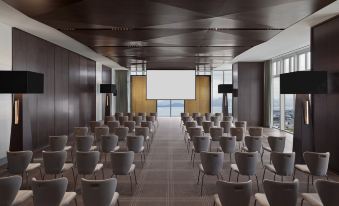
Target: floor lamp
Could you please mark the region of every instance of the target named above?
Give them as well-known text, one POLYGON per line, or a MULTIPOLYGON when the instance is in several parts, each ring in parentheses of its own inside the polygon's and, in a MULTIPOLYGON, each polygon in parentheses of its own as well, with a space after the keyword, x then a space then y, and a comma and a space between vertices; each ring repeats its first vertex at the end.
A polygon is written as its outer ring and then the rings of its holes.
POLYGON ((104 105, 105 111, 105 116, 111 116, 111 95, 109 94, 113 94, 113 96, 116 96, 117 94, 116 85, 114 84, 100 84, 100 93, 104 93, 105 95, 104 105))
POLYGON ((218 87, 218 93, 222 93, 223 94, 222 107, 222 112, 224 116, 228 116, 229 115, 228 108, 228 103, 227 94, 229 93, 233 93, 233 85, 231 84, 219 84, 218 87))

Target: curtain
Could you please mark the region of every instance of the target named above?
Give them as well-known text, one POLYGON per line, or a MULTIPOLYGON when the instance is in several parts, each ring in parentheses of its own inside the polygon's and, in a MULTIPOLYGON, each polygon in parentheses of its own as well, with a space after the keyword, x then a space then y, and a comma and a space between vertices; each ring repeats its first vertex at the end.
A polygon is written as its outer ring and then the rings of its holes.
POLYGON ((126 70, 116 70, 116 86, 117 90, 116 103, 116 112, 128 112, 128 71, 126 70))
POLYGON ((269 61, 265 61, 264 66, 264 127, 272 127, 272 111, 271 113, 272 107, 272 75, 271 64, 271 60, 267 60, 269 61))

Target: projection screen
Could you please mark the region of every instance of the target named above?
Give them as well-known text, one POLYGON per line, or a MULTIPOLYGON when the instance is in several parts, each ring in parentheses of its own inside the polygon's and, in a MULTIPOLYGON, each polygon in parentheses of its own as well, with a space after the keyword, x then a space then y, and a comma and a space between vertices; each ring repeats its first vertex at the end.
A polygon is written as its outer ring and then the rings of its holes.
POLYGON ((147 70, 147 99, 195 99, 195 70, 147 70))

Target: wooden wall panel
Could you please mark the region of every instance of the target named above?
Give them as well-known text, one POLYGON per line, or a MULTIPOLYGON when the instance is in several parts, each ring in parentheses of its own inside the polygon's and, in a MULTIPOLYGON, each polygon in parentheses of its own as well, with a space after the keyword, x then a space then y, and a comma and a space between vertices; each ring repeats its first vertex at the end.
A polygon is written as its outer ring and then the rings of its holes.
POLYGON ((80 68, 79 70, 80 64, 80 57, 76 54, 72 52, 70 52, 69 57, 69 83, 68 81, 69 87, 69 132, 70 134, 75 126, 80 125, 79 122, 79 116, 80 99, 79 101, 80 96, 79 91, 80 93, 80 68))
POLYGON ((185 100, 185 112, 193 113, 194 112, 206 113, 211 112, 211 76, 196 76, 196 99, 194 100, 185 100))
POLYGON ((146 76, 131 76, 131 111, 134 112, 148 112, 146 113, 152 112, 156 112, 156 100, 147 100, 146 97, 146 76))
POLYGON ((88 59, 87 60, 87 89, 86 89, 88 96, 88 98, 86 102, 88 103, 87 108, 91 108, 91 112, 87 112, 88 116, 86 117, 88 121, 91 120, 95 120, 96 118, 96 62, 92 60, 88 59))

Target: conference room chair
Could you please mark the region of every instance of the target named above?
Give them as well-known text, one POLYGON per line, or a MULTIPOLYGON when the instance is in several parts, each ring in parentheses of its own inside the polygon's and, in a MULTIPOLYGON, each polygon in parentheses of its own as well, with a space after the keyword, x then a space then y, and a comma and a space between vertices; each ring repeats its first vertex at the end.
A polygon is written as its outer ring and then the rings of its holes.
POLYGON ((120 116, 118 120, 119 120, 120 124, 120 125, 124 125, 124 121, 125 122, 129 121, 129 117, 127 116, 120 116))
POLYGON ((249 136, 263 136, 263 128, 261 127, 250 127, 248 128, 249 136))
POLYGON ((193 138, 192 139, 193 144, 191 158, 193 168, 194 168, 195 162, 195 156, 198 152, 199 155, 201 152, 208 152, 210 142, 210 138, 206 136, 203 136, 199 135, 201 136, 196 136, 193 138))
POLYGON ((65 150, 66 152, 70 152, 70 154, 72 162, 73 162, 73 147, 71 146, 67 146, 68 138, 68 136, 66 135, 63 135, 59 136, 49 136, 49 140, 48 149, 51 151, 60 151, 65 150))
POLYGON ((20 189, 22 182, 22 177, 18 175, 14 175, 14 176, 5 177, 1 177, 0 180, 0 205, 3 206, 17 206, 22 205, 33 196, 33 192, 30 190, 20 190, 20 189))
POLYGON ((109 127, 105 126, 101 127, 96 127, 95 130, 94 134, 96 145, 100 145, 101 140, 101 136, 104 135, 108 135, 109 133, 109 127))
POLYGON ((136 113, 134 112, 130 112, 128 116, 129 117, 129 121, 133 121, 134 120, 134 116, 136 116, 136 113))
POLYGON ((245 134, 245 132, 244 128, 240 127, 236 127, 234 128, 230 128, 230 136, 234 136, 236 137, 236 141, 238 145, 239 149, 239 151, 241 151, 241 147, 242 147, 245 134))
POLYGON ((153 129, 156 130, 155 124, 156 126, 156 120, 155 116, 146 116, 146 121, 151 121, 154 127, 153 129))
POLYGON ((299 185, 299 181, 297 180, 292 181, 294 182, 279 182, 268 180, 264 180, 263 184, 264 190, 265 193, 256 193, 255 196, 255 201, 254 205, 258 204, 257 203, 261 206, 296 206, 298 197, 299 185))
POLYGON ((117 186, 117 180, 116 178, 112 178, 103 180, 88 180, 83 178, 81 179, 82 193, 82 197, 84 206, 113 206, 117 205, 119 206, 119 194, 116 190, 117 186))
POLYGON ((219 118, 221 117, 215 116, 211 116, 211 122, 212 122, 214 127, 219 127, 220 126, 220 122, 219 118))
POLYGON ((228 134, 230 134, 230 128, 232 128, 232 122, 230 121, 221 121, 220 123, 220 127, 224 129, 223 133, 228 134))
POLYGON ((211 127, 209 133, 210 133, 211 141, 210 147, 210 151, 212 151, 212 143, 214 142, 218 142, 220 141, 220 137, 223 136, 223 131, 224 129, 220 127, 211 127))
POLYGON ((223 120, 223 113, 215 113, 215 116, 218 116, 220 121, 223 120))
POLYGON ((145 112, 140 112, 139 111, 138 116, 142 116, 142 121, 146 121, 146 119, 147 113, 145 112))
POLYGON ((242 149, 243 151, 250 152, 258 152, 260 155, 262 148, 262 141, 263 137, 261 136, 245 136, 245 145, 242 149))
POLYGON ((42 177, 41 164, 39 163, 31 163, 33 155, 33 151, 8 151, 7 154, 7 169, 10 174, 15 175, 21 175, 23 181, 25 175, 26 179, 26 184, 28 187, 29 183, 29 173, 36 169, 39 169, 41 177, 42 177))
POLYGON ((244 128, 244 132, 246 133, 247 129, 247 121, 237 121, 235 122, 234 123, 235 127, 240 127, 244 128))
POLYGON ((97 127, 105 126, 104 125, 104 121, 89 121, 89 125, 90 133, 94 134, 96 126, 97 127))
POLYGON ((196 119, 196 118, 201 116, 201 113, 197 112, 194 112, 192 113, 192 117, 195 121, 196 119))
POLYGON ((146 160, 144 145, 144 137, 142 136, 127 136, 127 141, 126 143, 128 151, 132 151, 136 154, 140 154, 141 156, 141 165, 143 168, 144 163, 146 160))
POLYGON ((89 130, 88 127, 74 127, 73 136, 73 137, 80 136, 85 136, 89 134, 89 130))
POLYGON ((128 128, 128 133, 134 133, 135 129, 135 127, 136 123, 133 121, 126 121, 125 123, 124 121, 124 126, 128 128))
POLYGON ((198 127, 197 126, 197 125, 196 121, 188 121, 185 123, 185 127, 184 140, 187 144, 188 142, 187 143, 188 139, 188 134, 189 136, 188 132, 188 128, 198 127))
POLYGON ((120 122, 118 121, 109 121, 108 123, 107 121, 107 125, 109 128, 109 133, 111 134, 115 133, 115 128, 121 127, 120 126, 120 122))
POLYGON ((126 152, 111 152, 112 175, 113 178, 114 174, 117 179, 118 177, 118 175, 129 175, 130 179, 130 182, 131 192, 133 192, 132 176, 132 172, 134 174, 135 182, 136 185, 137 183, 137 179, 135 170, 134 157, 134 153, 133 151, 130 151, 126 152))
POLYGON ((61 178, 50 180, 37 180, 33 177, 32 182, 33 198, 34 206, 65 206, 70 205, 73 200, 77 206, 76 193, 77 192, 66 192, 67 188, 68 182, 67 178, 63 177, 61 178))
POLYGON ((271 153, 272 164, 265 164, 264 169, 263 175, 263 179, 264 181, 265 177, 266 170, 272 172, 274 175, 274 180, 276 179, 276 175, 277 175, 281 176, 281 180, 283 183, 283 178, 286 176, 293 176, 294 170, 295 157, 295 153, 294 152, 290 153, 274 152, 271 153))
POLYGON ((153 123, 150 121, 145 121, 141 122, 141 127, 147 127, 149 128, 149 132, 150 134, 151 140, 153 140, 155 132, 153 128, 154 128, 153 123))
POLYGON ((45 172, 42 178, 44 180, 46 175, 54 175, 54 179, 56 179, 59 174, 63 177, 65 171, 72 170, 72 173, 74 181, 75 181, 74 167, 73 163, 66 163, 67 155, 66 151, 42 151, 43 162, 44 168, 44 172, 45 172))
POLYGON ((223 180, 222 171, 224 159, 224 154, 221 152, 201 152, 200 154, 201 162, 199 165, 199 169, 198 180, 197 184, 199 184, 200 174, 202 174, 201 181, 201 197, 202 195, 203 187, 204 183, 204 179, 205 175, 214 176, 216 176, 218 179, 219 181, 219 175, 223 180))
POLYGON ((85 178, 86 178, 86 175, 94 176, 95 180, 96 178, 96 173, 100 171, 101 171, 102 175, 102 179, 104 179, 105 178, 104 173, 104 168, 102 163, 99 163, 100 155, 101 154, 97 151, 81 152, 77 151, 76 155, 77 169, 77 173, 75 179, 74 188, 76 191, 77 179, 78 181, 78 176, 85 178))
POLYGON ((184 122, 182 121, 184 121, 183 118, 185 117, 189 117, 189 113, 185 112, 181 113, 180 114, 180 127, 183 127, 184 122))
POLYGON ((189 127, 187 128, 188 130, 187 145, 186 143, 188 153, 189 153, 190 145, 190 144, 192 141, 196 136, 201 136, 203 135, 202 130, 202 128, 200 127, 189 127))
MULTIPOLYGON (((271 152, 284 152, 285 147, 286 137, 282 136, 281 137, 277 136, 268 136, 267 138, 268 142, 268 146, 263 145, 263 149, 261 155, 261 160, 263 163, 263 159, 264 151, 271 152)), ((271 158, 270 161, 271 163, 271 158)))
POLYGON ((205 113, 205 117, 206 121, 211 121, 211 118, 212 114, 210 113, 205 113))
POLYGON ((306 202, 311 206, 337 206, 339 202, 339 183, 337 182, 325 180, 316 180, 315 182, 315 186, 317 193, 301 193, 302 199, 301 206, 303 206, 303 203, 306 202))
POLYGON ((183 116, 182 119, 182 132, 186 132, 185 131, 186 122, 190 122, 194 120, 193 119, 191 116, 183 116))
POLYGON ((115 135, 119 136, 118 137, 119 142, 123 142, 126 141, 127 136, 128 134, 129 128, 127 127, 117 127, 119 128, 115 128, 115 135))
POLYGON ((136 126, 141 126, 142 118, 142 116, 136 116, 132 119, 135 121, 136 126))
POLYGON ((209 134, 211 126, 212 127, 213 127, 213 123, 210 121, 203 121, 202 124, 204 134, 209 134))
POLYGON ((223 121, 226 121, 233 122, 233 116, 223 116, 223 121))
POLYGON ((205 121, 205 117, 203 116, 199 116, 195 118, 196 121, 198 126, 202 126, 202 122, 205 121))
POLYGON ((75 137, 76 149, 78 151, 82 151, 84 152, 97 150, 97 146, 95 146, 93 145, 94 141, 94 137, 92 135, 89 135, 85 136, 77 136, 75 137))
POLYGON ((156 124, 157 122, 157 128, 159 125, 158 113, 154 112, 152 112, 151 111, 150 116, 154 116, 155 118, 156 124))
POLYGON ((149 153, 151 144, 149 133, 149 128, 147 127, 136 127, 135 130, 135 135, 138 136, 143 136, 144 138, 144 142, 146 145, 147 150, 149 153))
POLYGON ((107 159, 107 154, 110 154, 110 152, 114 152, 119 150, 120 148, 120 146, 118 146, 118 139, 119 139, 117 135, 112 134, 110 135, 104 135, 100 137, 102 138, 101 145, 101 151, 104 155, 104 160, 106 163, 107 159))
POLYGON ((236 152, 235 155, 235 164, 231 164, 231 167, 229 175, 229 181, 231 181, 232 170, 233 171, 237 173, 237 182, 239 181, 239 177, 240 175, 247 176, 249 179, 249 181, 253 175, 256 179, 258 193, 259 191, 259 185, 258 178, 256 173, 256 169, 257 163, 258 153, 256 152, 236 152))
POLYGON ((234 136, 221 136, 220 138, 219 145, 220 145, 217 150, 218 151, 223 152, 225 154, 229 154, 229 159, 231 165, 232 162, 232 154, 236 153, 235 152, 236 146, 236 137, 234 136))
POLYGON ((114 114, 115 118, 116 119, 114 120, 119 121, 119 117, 123 116, 125 115, 121 112, 115 112, 115 116, 114 114))
POLYGON ((236 183, 233 182, 219 181, 216 182, 216 186, 217 194, 214 195, 214 206, 249 206, 251 198, 252 192, 252 182, 250 179, 248 182, 236 183))
POLYGON ((115 116, 105 116, 105 123, 107 126, 107 123, 111 121, 115 121, 115 119, 116 121, 115 116))
POLYGON ((125 112, 124 111, 123 116, 125 116, 129 117, 131 113, 129 112, 125 112))
MULTIPOLYGON (((307 175, 307 192, 309 192, 310 176, 312 180, 311 181, 313 186, 314 178, 315 177, 326 177, 328 180, 328 176, 327 174, 329 162, 330 154, 329 152, 325 153, 309 152, 304 152, 303 155, 306 164, 296 164, 295 167, 295 172, 299 171, 307 175)), ((294 176, 295 178, 295 173, 294 176)))

